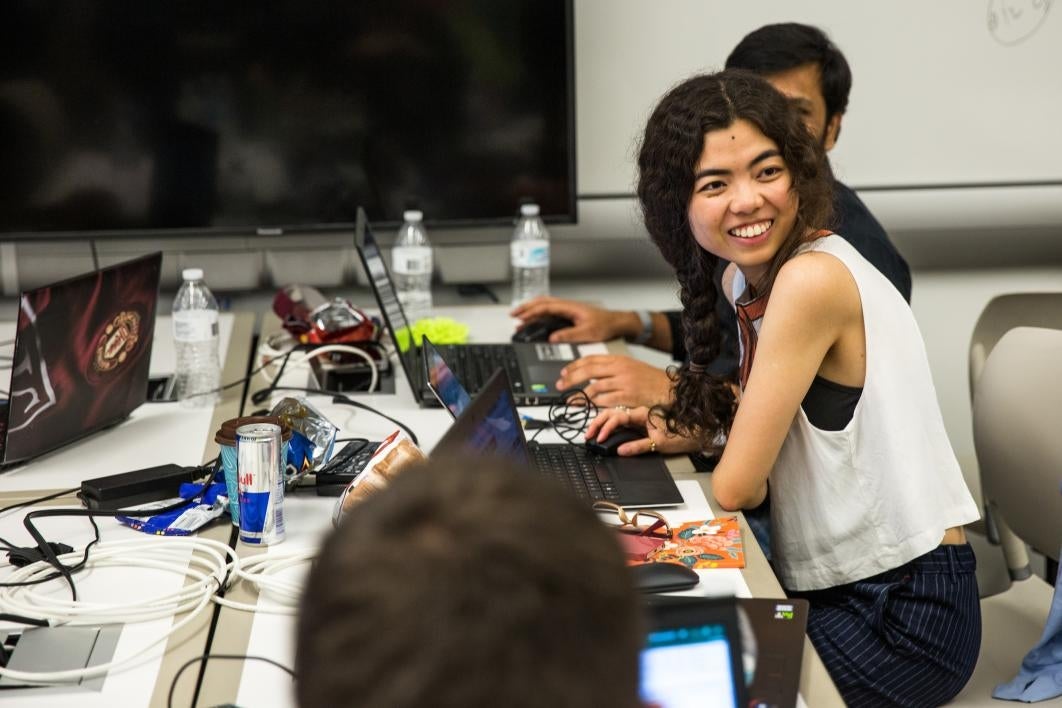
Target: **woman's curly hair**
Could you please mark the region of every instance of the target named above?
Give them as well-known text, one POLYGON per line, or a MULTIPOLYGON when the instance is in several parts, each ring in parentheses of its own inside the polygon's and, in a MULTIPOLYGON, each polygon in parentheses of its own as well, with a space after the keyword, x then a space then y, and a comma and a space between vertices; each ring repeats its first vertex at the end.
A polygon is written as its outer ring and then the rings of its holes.
POLYGON ((689 361, 695 362, 694 372, 687 363, 672 373, 675 400, 670 407, 657 406, 653 413, 664 420, 669 431, 695 437, 705 449, 718 448, 718 433, 729 431, 737 405, 731 381, 702 370, 719 356, 723 341, 715 313, 716 299, 721 296, 715 275, 721 260, 698 245, 689 226, 689 207, 693 194, 695 170, 704 148, 704 136, 710 131, 727 128, 739 119, 749 121, 777 145, 790 174, 798 205, 793 229, 775 257, 764 280, 753 284, 758 294, 768 294, 779 269, 814 230, 829 224, 832 212, 833 180, 824 150, 783 95, 758 75, 742 70, 730 70, 692 77, 669 91, 656 106, 647 124, 638 155, 639 175, 637 190, 646 228, 665 259, 674 268, 681 288, 682 320, 689 361))

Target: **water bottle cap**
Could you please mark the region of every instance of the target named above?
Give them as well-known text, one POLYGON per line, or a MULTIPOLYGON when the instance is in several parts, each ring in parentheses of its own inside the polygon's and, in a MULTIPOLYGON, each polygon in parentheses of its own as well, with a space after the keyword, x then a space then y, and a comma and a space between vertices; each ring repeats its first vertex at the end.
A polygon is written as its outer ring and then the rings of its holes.
POLYGON ((418 210, 406 210, 403 214, 403 220, 413 222, 418 222, 422 221, 423 217, 422 211, 418 210))
POLYGON ((539 204, 531 203, 521 204, 520 210, 521 216, 538 216, 540 212, 539 204))
POLYGON ((202 280, 204 276, 204 272, 202 268, 187 268, 182 271, 182 277, 184 281, 202 280))

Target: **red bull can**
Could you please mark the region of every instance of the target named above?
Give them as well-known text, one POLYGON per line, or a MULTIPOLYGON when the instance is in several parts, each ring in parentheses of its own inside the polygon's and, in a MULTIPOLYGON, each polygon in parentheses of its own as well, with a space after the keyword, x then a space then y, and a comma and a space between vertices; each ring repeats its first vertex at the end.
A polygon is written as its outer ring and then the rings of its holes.
POLYGON ((239 518, 239 536, 241 541, 248 544, 269 545, 283 541, 285 536, 283 512, 284 484, 284 462, 281 429, 278 425, 265 423, 243 425, 236 429, 239 518))

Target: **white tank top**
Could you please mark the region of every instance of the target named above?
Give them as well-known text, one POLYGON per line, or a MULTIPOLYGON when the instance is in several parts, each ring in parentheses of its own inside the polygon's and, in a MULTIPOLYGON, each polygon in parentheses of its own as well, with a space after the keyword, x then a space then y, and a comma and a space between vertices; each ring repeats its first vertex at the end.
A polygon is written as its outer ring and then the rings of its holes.
MULTIPOLYGON (((920 331, 910 308, 893 285, 840 236, 829 235, 804 246, 800 252, 821 251, 837 257, 853 275, 862 303, 866 345, 866 372, 862 395, 846 428, 838 431, 824 431, 812 425, 802 408, 798 410, 769 478, 773 564, 783 586, 793 590, 816 590, 859 580, 897 567, 937 547, 947 529, 979 519, 979 511, 967 487, 945 431, 920 331)), ((746 289, 745 279, 738 270, 733 283, 734 299, 746 289)))

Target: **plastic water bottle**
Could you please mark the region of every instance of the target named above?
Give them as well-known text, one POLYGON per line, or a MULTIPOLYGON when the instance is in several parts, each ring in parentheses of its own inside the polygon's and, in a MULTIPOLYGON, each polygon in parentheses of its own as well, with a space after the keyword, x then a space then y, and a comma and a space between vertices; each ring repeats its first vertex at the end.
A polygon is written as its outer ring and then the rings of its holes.
POLYGON ((549 233, 539 215, 539 205, 532 203, 524 203, 520 209, 521 215, 514 230, 511 242, 511 263, 513 276, 512 289, 512 302, 513 306, 538 296, 549 294, 549 278, 550 250, 549 233))
POLYGON ((392 252, 392 271, 394 275, 397 294, 407 319, 411 324, 423 318, 431 316, 433 304, 431 285, 433 269, 433 251, 422 222, 423 214, 418 210, 408 210, 403 213, 404 222, 400 228, 392 252))
POLYGON ((173 330, 176 350, 176 388, 178 399, 183 407, 213 406, 219 398, 220 374, 218 317, 218 303, 203 279, 203 270, 199 268, 189 268, 182 271, 183 282, 178 291, 172 309, 173 330))

